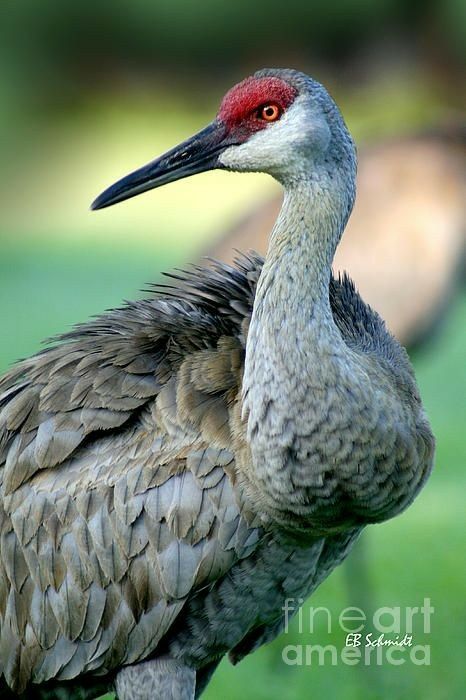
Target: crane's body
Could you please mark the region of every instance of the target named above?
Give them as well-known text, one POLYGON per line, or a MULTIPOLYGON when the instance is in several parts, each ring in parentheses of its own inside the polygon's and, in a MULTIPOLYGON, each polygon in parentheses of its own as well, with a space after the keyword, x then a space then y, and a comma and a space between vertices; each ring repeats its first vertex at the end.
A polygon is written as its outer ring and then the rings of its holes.
POLYGON ((92 698, 115 680, 118 698, 190 698, 199 695, 224 653, 237 660, 281 632, 284 600, 305 598, 343 559, 363 526, 395 516, 415 498, 432 466, 433 441, 407 356, 348 280, 331 278, 330 262, 354 202, 355 151, 338 110, 321 85, 294 71, 263 71, 227 94, 216 121, 185 144, 113 186, 96 201, 96 209, 207 167, 268 171, 284 183, 285 203, 272 235, 268 257, 246 256, 231 267, 219 263, 184 274, 171 288, 81 325, 46 350, 14 367, 0 382, 0 670, 12 691, 53 698, 54 688, 67 683, 69 696, 92 698))

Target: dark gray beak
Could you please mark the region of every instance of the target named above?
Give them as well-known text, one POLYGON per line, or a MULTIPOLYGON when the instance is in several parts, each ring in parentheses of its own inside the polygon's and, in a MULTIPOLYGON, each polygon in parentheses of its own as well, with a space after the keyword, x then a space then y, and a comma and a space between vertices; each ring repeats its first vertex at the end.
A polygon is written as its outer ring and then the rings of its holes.
POLYGON ((121 179, 100 194, 90 207, 94 210, 107 207, 149 190, 186 177, 198 173, 222 167, 217 158, 223 150, 233 143, 227 139, 227 129, 221 121, 215 120, 205 128, 184 142, 157 159, 121 179))

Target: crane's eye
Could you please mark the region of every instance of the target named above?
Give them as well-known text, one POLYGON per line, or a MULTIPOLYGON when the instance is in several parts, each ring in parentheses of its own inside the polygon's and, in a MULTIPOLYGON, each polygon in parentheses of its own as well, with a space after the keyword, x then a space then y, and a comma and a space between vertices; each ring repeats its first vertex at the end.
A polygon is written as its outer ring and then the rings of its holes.
POLYGON ((257 115, 259 119, 269 122, 273 122, 278 120, 281 116, 283 111, 278 105, 274 104, 267 104, 262 106, 258 110, 257 115))

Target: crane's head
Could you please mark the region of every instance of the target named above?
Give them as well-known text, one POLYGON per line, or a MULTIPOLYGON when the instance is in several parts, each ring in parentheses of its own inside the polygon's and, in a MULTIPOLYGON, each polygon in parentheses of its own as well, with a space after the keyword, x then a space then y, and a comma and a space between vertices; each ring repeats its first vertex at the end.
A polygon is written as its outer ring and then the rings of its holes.
POLYGON ((355 165, 354 147, 339 110, 323 86, 302 73, 293 70, 267 69, 258 72, 231 88, 223 99, 216 117, 208 126, 167 153, 118 181, 102 193, 92 204, 92 209, 100 209, 132 197, 143 192, 191 175, 213 169, 224 169, 243 172, 259 171, 269 173, 284 184, 311 177, 314 170, 324 167, 331 174, 336 168, 354 177, 355 165))

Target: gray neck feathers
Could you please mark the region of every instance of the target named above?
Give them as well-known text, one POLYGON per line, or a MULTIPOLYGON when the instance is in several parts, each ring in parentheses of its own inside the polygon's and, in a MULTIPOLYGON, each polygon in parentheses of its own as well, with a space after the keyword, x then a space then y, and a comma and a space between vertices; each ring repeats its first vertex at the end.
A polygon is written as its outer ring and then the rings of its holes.
POLYGON ((246 355, 244 386, 246 406, 253 416, 251 423, 260 420, 260 415, 254 416, 256 402, 262 403, 263 389, 273 381, 285 402, 287 398, 292 402, 294 398, 284 396, 286 385, 280 382, 297 377, 300 383, 309 374, 309 367, 317 363, 322 352, 333 354, 339 347, 343 351, 343 342, 334 322, 329 301, 329 284, 333 257, 353 204, 354 187, 345 188, 344 182, 333 179, 331 188, 326 177, 313 177, 286 188, 282 209, 271 235, 269 249, 259 282, 249 331, 246 355))
POLYGON ((323 169, 306 180, 297 182, 286 189, 283 206, 271 236, 269 249, 259 282, 248 337, 243 385, 244 414, 248 422, 248 436, 253 462, 253 470, 261 490, 270 490, 271 499, 274 493, 285 502, 284 493, 289 488, 291 498, 294 488, 287 457, 306 421, 308 409, 316 414, 315 397, 320 395, 323 402, 328 401, 326 391, 329 384, 334 385, 346 362, 347 349, 334 323, 329 301, 329 283, 333 256, 352 207, 354 196, 354 179, 339 177, 338 172, 332 176, 323 169), (313 406, 308 405, 308 397, 313 394, 313 406))

